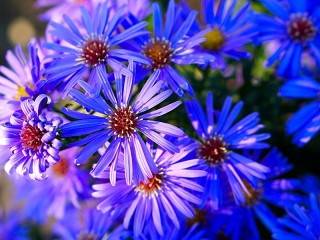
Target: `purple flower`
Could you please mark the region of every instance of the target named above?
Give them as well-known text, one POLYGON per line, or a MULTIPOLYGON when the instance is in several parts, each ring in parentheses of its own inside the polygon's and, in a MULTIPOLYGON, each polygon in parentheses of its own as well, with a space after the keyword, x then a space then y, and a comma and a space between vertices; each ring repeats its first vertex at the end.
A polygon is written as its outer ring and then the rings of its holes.
POLYGON ((274 229, 273 238, 279 240, 289 239, 302 240, 316 240, 320 238, 320 196, 317 192, 317 194, 312 193, 314 194, 310 194, 310 201, 307 207, 296 204, 292 207, 287 209, 288 215, 278 221, 282 224, 281 228, 274 229))
POLYGON ((269 138, 270 134, 256 134, 264 125, 258 125, 259 120, 258 113, 253 113, 234 124, 234 122, 239 114, 243 105, 242 102, 237 103, 235 107, 231 110, 232 100, 230 97, 226 99, 222 108, 221 113, 213 109, 213 97, 211 91, 207 96, 206 105, 207 117, 201 107, 199 102, 195 99, 185 101, 187 111, 191 122, 201 140, 198 145, 197 156, 208 164, 208 174, 206 180, 201 183, 205 186, 205 194, 203 198, 203 206, 208 201, 212 202, 212 207, 216 209, 221 206, 223 199, 223 190, 222 186, 228 181, 232 190, 236 203, 239 204, 245 201, 245 193, 250 195, 250 191, 246 186, 243 180, 247 181, 255 186, 257 185, 257 178, 264 179, 268 168, 236 152, 238 149, 248 149, 265 148, 269 145, 261 141, 269 138))
POLYGON ((286 77, 296 77, 299 75, 301 68, 301 59, 302 53, 306 50, 311 52, 319 67, 320 64, 320 44, 318 40, 320 35, 318 30, 320 26, 319 6, 319 1, 284 1, 285 5, 276 0, 259 0, 274 16, 258 13, 256 15, 252 20, 256 23, 259 33, 256 40, 260 43, 272 40, 272 41, 277 40, 281 44, 278 48, 268 60, 266 64, 268 67, 280 60, 277 72, 279 76, 286 77))
POLYGON ((293 99, 313 99, 315 100, 304 106, 296 113, 290 118, 286 125, 288 135, 294 135, 293 140, 294 143, 301 147, 303 146, 311 140, 313 136, 317 134, 320 128, 320 116, 319 107, 320 103, 319 99, 320 83, 316 80, 306 76, 299 76, 299 77, 292 79, 288 81, 280 88, 279 92, 281 96, 293 99))
POLYGON ((204 64, 214 60, 214 57, 210 55, 201 53, 195 51, 194 47, 204 41, 203 35, 205 35, 207 31, 198 32, 191 36, 187 34, 190 28, 194 22, 196 17, 196 11, 191 11, 185 20, 181 22, 181 10, 175 4, 173 0, 170 0, 166 16, 166 21, 164 22, 161 10, 158 3, 153 3, 153 11, 154 23, 153 21, 154 32, 153 37, 147 36, 142 36, 135 39, 136 43, 132 43, 131 47, 144 54, 151 63, 151 66, 145 66, 139 70, 139 75, 144 76, 151 70, 160 70, 160 79, 165 81, 166 85, 168 85, 173 89, 175 93, 182 97, 184 94, 183 90, 187 91, 189 94, 193 95, 193 89, 186 79, 177 72, 171 65, 173 63, 177 65, 204 64))
POLYGON ((53 232, 57 235, 62 237, 58 239, 70 240, 79 239, 83 240, 96 239, 105 239, 106 234, 110 240, 127 239, 130 235, 128 231, 124 230, 122 226, 117 227, 111 231, 112 223, 110 220, 108 215, 103 214, 94 207, 93 202, 86 202, 81 208, 77 210, 73 209, 68 209, 65 218, 56 222, 53 228, 53 232))
MULTIPOLYGON (((116 77, 116 96, 106 78, 106 72, 98 76, 105 81, 103 86, 105 98, 110 101, 111 106, 106 102, 102 96, 95 97, 93 88, 83 81, 79 82, 87 94, 74 89, 70 91, 69 97, 83 106, 88 110, 92 110, 100 114, 96 115, 79 113, 68 109, 62 110, 68 115, 76 120, 62 126, 62 135, 66 138, 77 136, 86 136, 82 139, 68 146, 75 146, 86 145, 76 159, 76 164, 82 164, 103 145, 110 140, 110 144, 100 159, 91 173, 95 177, 111 164, 111 169, 110 173, 111 183, 115 186, 117 168, 119 153, 123 151, 125 158, 125 165, 126 181, 130 186, 133 176, 138 183, 140 177, 145 182, 153 176, 152 172, 157 173, 157 169, 140 135, 139 131, 163 148, 171 152, 178 152, 179 148, 158 133, 162 133, 179 137, 184 135, 184 132, 178 128, 166 123, 150 120, 148 119, 158 117, 171 111, 181 104, 180 100, 151 112, 145 113, 147 111, 161 103, 171 95, 172 91, 168 90, 159 92, 164 82, 157 80, 160 72, 156 71, 148 80, 135 99, 131 104, 130 100, 132 93, 134 80, 129 75, 124 78, 120 75, 116 77)), ((130 63, 128 71, 134 72, 134 65, 130 63)))
MULTIPOLYGON (((238 61, 244 58, 248 58, 252 55, 244 50, 244 46, 252 41, 257 32, 253 23, 250 19, 250 4, 247 3, 237 10, 238 5, 238 1, 233 0, 229 2, 226 0, 222 0, 218 2, 214 0, 202 0, 203 24, 203 28, 210 27, 210 31, 204 36, 207 39, 201 45, 201 51, 204 53, 210 54, 216 57, 216 61, 212 61, 210 65, 212 69, 220 69, 225 70, 227 66, 225 58, 238 60, 238 61)), ((190 32, 198 32, 201 28, 200 23, 192 27, 190 32)), ((189 11, 185 6, 186 11, 189 11)))
POLYGON ((7 240, 5 239, 20 240, 27 240, 29 239, 28 235, 28 231, 27 227, 22 224, 24 220, 22 216, 21 212, 17 211, 18 210, 11 209, 7 212, 3 212, 4 208, 1 208, 0 213, 0 239, 7 240))
POLYGON ((40 15, 40 19, 45 21, 52 20, 58 22, 62 22, 63 20, 63 15, 66 15, 75 20, 80 20, 81 18, 81 7, 84 7, 90 11, 93 11, 94 7, 99 3, 104 2, 103 0, 37 0, 35 4, 36 8, 50 8, 42 14, 40 15))
POLYGON ((6 55, 6 59, 11 69, 4 66, 0 66, 0 71, 5 77, 0 76, 0 120, 3 121, 3 120, 7 121, 8 119, 14 111, 16 106, 20 104, 19 103, 20 99, 24 99, 29 98, 35 99, 39 94, 44 93, 43 86, 44 81, 41 80, 42 76, 41 65, 38 55, 38 50, 35 44, 29 43, 28 48, 29 58, 25 55, 20 45, 16 46, 14 54, 12 51, 8 51, 6 55), (7 102, 11 103, 12 109, 8 106, 7 102))
POLYGON ((60 152, 60 161, 54 165, 50 166, 48 170, 47 169, 48 178, 40 182, 34 182, 34 181, 19 186, 22 188, 28 187, 28 193, 25 192, 24 198, 26 199, 25 211, 27 216, 36 220, 42 223, 48 216, 52 216, 58 219, 62 219, 65 215, 65 211, 67 207, 80 208, 80 201, 88 198, 90 192, 89 187, 88 180, 90 176, 88 172, 86 172, 82 169, 77 168, 73 162, 78 151, 78 148, 72 148, 60 152))
MULTIPOLYGON (((97 89, 95 90, 97 96, 101 90, 101 86, 106 79, 101 79, 100 77, 106 70, 106 64, 116 72, 129 76, 133 75, 118 59, 130 60, 145 64, 149 62, 140 54, 132 51, 119 48, 118 45, 130 39, 147 33, 144 29, 146 23, 142 22, 135 25, 118 33, 118 28, 121 21, 122 13, 124 6, 119 9, 110 20, 109 17, 109 9, 106 3, 102 5, 99 4, 92 15, 85 8, 81 8, 81 13, 82 21, 80 26, 76 25, 76 21, 72 21, 68 16, 64 16, 64 24, 50 22, 53 29, 50 31, 53 35, 62 40, 62 44, 54 43, 47 43, 46 47, 57 52, 51 56, 54 60, 52 64, 47 70, 49 79, 49 83, 54 83, 58 84, 65 80, 66 85, 64 89, 63 96, 65 96, 76 83, 83 79, 88 72, 90 73, 88 82, 97 89)), ((104 74, 104 78, 108 76, 104 74)))
POLYGON ((102 172, 98 177, 104 179, 108 179, 106 183, 92 185, 95 191, 92 195, 95 197, 104 199, 97 207, 99 211, 111 213, 121 211, 124 215, 123 225, 126 229, 133 223, 133 231, 135 236, 139 236, 148 230, 155 231, 162 236, 165 234, 165 226, 180 228, 180 222, 187 217, 191 219, 194 215, 194 211, 191 204, 201 204, 201 199, 197 196, 203 191, 203 187, 196 183, 193 179, 205 176, 207 172, 199 168, 203 161, 198 159, 191 159, 186 156, 196 149, 197 144, 188 138, 176 139, 169 138, 175 146, 179 148, 181 152, 172 154, 160 147, 153 149, 152 142, 148 141, 147 149, 156 165, 157 172, 153 172, 151 177, 148 178, 147 182, 137 181, 134 180, 131 186, 126 185, 125 174, 123 170, 123 164, 127 164, 125 155, 118 162, 119 168, 122 167, 122 170, 118 170, 118 179, 117 186, 113 187, 109 182, 110 181, 108 171, 102 172))
POLYGON ((10 149, 12 154, 5 165, 5 169, 8 174, 11 174, 15 168, 17 173, 22 175, 29 174, 30 178, 40 180, 46 178, 43 174, 49 166, 55 164, 60 160, 59 153, 59 149, 62 144, 57 138, 59 125, 61 124, 62 120, 57 117, 48 120, 44 111, 45 107, 51 102, 50 98, 43 94, 38 96, 35 100, 28 99, 21 102, 21 109, 14 112, 9 121, 0 126, 0 145, 6 146, 10 149))

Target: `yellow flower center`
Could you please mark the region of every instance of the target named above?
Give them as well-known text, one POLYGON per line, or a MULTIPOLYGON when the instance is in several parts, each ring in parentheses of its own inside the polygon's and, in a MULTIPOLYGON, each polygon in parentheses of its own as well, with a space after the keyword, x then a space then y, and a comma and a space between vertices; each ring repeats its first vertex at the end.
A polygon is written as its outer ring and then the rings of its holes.
POLYGON ((247 181, 243 180, 243 182, 247 189, 249 193, 248 193, 245 191, 243 191, 244 197, 245 195, 246 200, 244 204, 246 206, 253 206, 257 204, 261 199, 262 198, 262 194, 263 188, 262 190, 262 185, 260 182, 257 189, 253 188, 247 181))
POLYGON ((223 34, 220 29, 216 26, 215 26, 212 31, 208 32, 204 37, 207 39, 206 41, 202 43, 203 47, 207 49, 216 51, 220 49, 223 46, 225 42, 225 38, 223 34))
MULTIPOLYGON (((28 93, 26 91, 26 87, 21 85, 19 85, 16 91, 16 95, 15 100, 20 100, 21 97, 29 97, 28 93)), ((32 90, 34 90, 35 87, 34 86, 32 83, 28 82, 27 84, 27 88, 28 87, 32 90)))
POLYGON ((25 87, 21 86, 18 86, 18 88, 16 92, 16 96, 15 100, 20 100, 21 97, 26 97, 30 96, 26 93, 25 87))

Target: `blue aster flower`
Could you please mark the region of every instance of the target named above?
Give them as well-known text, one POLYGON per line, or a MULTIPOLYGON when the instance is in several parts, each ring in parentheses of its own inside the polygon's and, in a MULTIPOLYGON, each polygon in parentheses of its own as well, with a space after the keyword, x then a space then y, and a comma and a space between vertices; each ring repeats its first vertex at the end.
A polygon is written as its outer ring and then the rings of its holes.
POLYGON ((319 131, 320 127, 320 113, 319 108, 320 102, 318 98, 320 90, 320 84, 315 80, 309 77, 305 76, 301 76, 288 81, 281 87, 279 92, 281 96, 289 98, 298 99, 315 99, 312 102, 304 106, 296 113, 290 118, 286 125, 288 135, 294 135, 293 142, 299 146, 299 147, 303 146, 310 141, 311 138, 319 131))
POLYGON ((25 184, 20 184, 21 191, 24 191, 24 199, 26 200, 25 213, 30 219, 34 219, 39 222, 43 222, 50 216, 54 217, 57 219, 61 219, 65 217, 65 212, 68 207, 80 208, 80 203, 82 201, 90 196, 90 191, 88 181, 90 174, 82 169, 76 167, 73 162, 78 151, 78 148, 72 148, 60 152, 60 160, 57 164, 50 166, 47 172, 48 178, 40 182, 29 182, 25 184))
POLYGON ((168 239, 173 240, 197 240, 201 239, 202 240, 211 239, 204 236, 205 232, 205 231, 200 228, 198 223, 194 223, 189 227, 185 222, 183 225, 182 223, 180 228, 172 228, 172 226, 164 226, 166 229, 163 236, 159 235, 156 231, 155 232, 151 223, 150 227, 146 227, 146 232, 142 235, 134 239, 141 240, 151 239, 166 240, 168 239))
POLYGON ((39 94, 44 93, 43 85, 44 81, 41 80, 42 76, 41 63, 38 56, 38 49, 35 44, 29 43, 28 46, 28 50, 29 56, 27 57, 23 51, 20 45, 16 46, 14 53, 12 51, 8 51, 6 55, 6 59, 10 67, 0 66, 0 73, 4 75, 0 77, 0 120, 3 121, 3 120, 7 121, 15 109, 15 105, 19 105, 20 99, 24 99, 29 98, 35 99, 39 94), (12 109, 8 106, 8 102, 12 104, 12 109))
MULTIPOLYGON (((110 106, 102 96, 93 96, 94 89, 86 83, 81 80, 79 83, 90 97, 73 88, 70 92, 69 97, 83 106, 88 110, 93 110, 101 115, 96 115, 79 113, 68 109, 62 110, 68 115, 76 120, 62 126, 62 135, 66 138, 77 136, 85 136, 84 138, 70 145, 71 146, 86 145, 75 160, 77 164, 83 163, 109 140, 110 144, 106 151, 102 156, 91 173, 95 177, 111 164, 111 169, 110 173, 111 183, 115 186, 117 168, 119 153, 123 150, 125 158, 125 163, 126 181, 130 186, 133 176, 136 180, 136 183, 140 177, 144 182, 153 176, 152 172, 157 173, 157 168, 153 161, 139 132, 146 136, 159 145, 170 152, 178 152, 179 148, 158 133, 162 133, 179 137, 184 135, 184 132, 178 128, 166 123, 150 120, 148 119, 158 117, 171 111, 182 103, 177 101, 161 108, 150 112, 146 112, 161 103, 171 95, 172 90, 159 91, 163 85, 163 81, 157 81, 160 71, 156 71, 148 80, 132 103, 130 101, 132 94, 134 79, 128 76, 124 78, 121 76, 116 77, 116 93, 115 95, 109 83, 106 79, 106 72, 102 75, 97 76, 104 81, 104 96, 111 104, 110 106)), ((134 66, 130 62, 129 70, 134 73, 134 66)))
POLYGON ((19 211, 12 209, 5 213, 4 214, 3 209, 1 209, 0 212, 0 235, 1 239, 24 240, 28 240, 29 238, 28 233, 28 228, 23 225, 24 218, 23 220, 21 213, 19 211))
POLYGON ((253 20, 257 25, 259 32, 257 39, 258 42, 263 42, 273 40, 277 40, 282 44, 267 61, 266 65, 271 67, 278 59, 280 62, 277 70, 278 76, 289 77, 297 77, 301 69, 301 56, 304 51, 307 50, 311 52, 317 62, 318 67, 320 64, 320 41, 319 43, 320 34, 318 30, 320 26, 320 18, 318 9, 320 5, 314 1, 285 1, 285 4, 281 4, 276 0, 259 0, 275 17, 264 14, 257 14, 253 20))
POLYGON ((119 48, 119 44, 124 42, 130 39, 147 33, 144 29, 147 23, 141 22, 129 28, 117 33, 122 16, 122 12, 125 6, 119 8, 112 18, 109 18, 109 9, 106 2, 102 5, 99 4, 94 12, 91 16, 88 10, 81 8, 81 15, 82 19, 81 26, 76 25, 68 16, 64 16, 64 21, 65 25, 53 22, 51 22, 52 29, 50 32, 59 39, 62 40, 62 44, 54 43, 47 43, 46 47, 57 52, 51 56, 54 60, 53 64, 47 70, 49 77, 49 82, 58 84, 65 80, 66 85, 64 89, 63 96, 65 96, 69 91, 79 80, 83 79, 88 72, 90 72, 88 81, 96 90, 96 95, 98 95, 101 89, 102 82, 98 76, 106 72, 106 65, 110 67, 116 72, 127 75, 133 75, 118 59, 130 60, 145 64, 149 63, 141 54, 128 50, 119 48))
POLYGON ((70 240, 79 239, 107 239, 114 240, 127 239, 130 237, 130 233, 124 229, 121 225, 111 231, 112 223, 110 220, 108 215, 103 214, 94 207, 93 208, 93 203, 89 202, 84 204, 79 210, 72 209, 68 209, 66 213, 66 217, 56 223, 53 227, 53 232, 60 237, 58 239, 70 240))
POLYGON ((212 207, 216 209, 222 206, 224 189, 222 187, 227 179, 231 187, 236 203, 239 204, 245 201, 245 194, 251 195, 244 181, 247 181, 256 187, 258 183, 257 179, 264 179, 268 168, 245 156, 237 152, 237 150, 267 148, 268 144, 261 141, 268 139, 270 135, 265 133, 261 134, 256 133, 264 126, 259 124, 259 118, 257 112, 252 113, 246 117, 234 124, 234 123, 240 112, 243 105, 242 101, 238 103, 231 110, 232 101, 231 97, 227 97, 219 114, 213 107, 213 97, 211 92, 208 93, 206 103, 206 107, 207 117, 204 113, 199 102, 195 99, 187 100, 185 103, 190 120, 200 139, 197 152, 198 157, 206 162, 208 166, 208 174, 206 179, 202 183, 205 188, 203 199, 203 206, 208 201, 212 202, 212 207))
POLYGON ((103 0, 97 0, 81 1, 67 0, 69 1, 61 0, 37 0, 35 4, 36 8, 46 8, 47 11, 46 11, 40 15, 40 19, 44 21, 47 21, 52 20, 58 22, 62 22, 63 20, 63 15, 66 15, 75 20, 80 20, 81 18, 81 7, 84 7, 90 11, 90 12, 94 10, 95 6, 99 3, 103 2, 103 0))
MULTIPOLYGON (((238 60, 245 58, 249 58, 251 55, 244 48, 245 44, 251 43, 253 38, 257 33, 250 18, 251 9, 250 8, 250 3, 247 3, 237 10, 236 9, 238 2, 239 1, 233 0, 229 4, 227 0, 216 1, 214 0, 203 0, 202 5, 203 27, 209 27, 210 31, 205 36, 206 40, 201 45, 201 50, 205 53, 215 56, 216 60, 211 62, 210 66, 214 69, 219 69, 225 70, 227 64, 225 60, 226 58, 238 60)), ((201 26, 200 24, 193 26, 192 31, 198 31, 201 26)))
POLYGON ((296 179, 281 179, 280 176, 292 169, 292 165, 288 164, 288 160, 275 148, 272 148, 261 160, 261 151, 255 150, 257 151, 243 153, 248 157, 250 157, 254 160, 258 161, 265 166, 269 167, 270 171, 266 175, 266 179, 261 180, 258 185, 258 188, 254 188, 247 183, 246 184, 251 194, 250 196, 245 193, 246 200, 243 205, 246 210, 242 210, 244 215, 243 218, 248 222, 252 222, 252 230, 256 236, 259 236, 259 231, 255 223, 255 219, 256 217, 263 223, 265 227, 272 231, 280 226, 276 216, 269 206, 270 205, 276 206, 282 208, 284 208, 294 203, 300 203, 304 201, 304 197, 295 192, 301 188, 301 182, 296 179), (245 211, 252 211, 250 213, 245 211))
POLYGON ((5 165, 5 171, 10 175, 15 169, 17 173, 22 175, 27 174, 33 179, 41 180, 46 178, 45 171, 49 166, 57 163, 60 159, 59 154, 59 150, 62 144, 60 140, 58 140, 58 129, 62 121, 59 117, 54 117, 50 120, 46 118, 45 108, 51 101, 49 97, 43 94, 38 96, 35 100, 28 99, 21 102, 21 109, 14 112, 9 121, 0 126, 0 145, 7 146, 10 150, 12 154, 5 165))
MULTIPOLYGON (((152 143, 148 142, 148 149, 157 167, 157 172, 153 172, 151 177, 149 177, 147 182, 137 181, 134 180, 132 185, 128 186, 125 181, 125 174, 123 170, 118 172, 119 179, 115 188, 109 182, 109 176, 108 171, 102 172, 99 178, 106 179, 104 183, 92 185, 95 191, 92 195, 98 198, 102 198, 102 202, 97 207, 99 211, 110 213, 120 211, 124 213, 123 224, 126 229, 132 224, 134 235, 139 236, 148 231, 158 232, 150 235, 158 234, 164 237, 166 226, 180 228, 181 222, 187 217, 192 218, 194 215, 192 204, 196 205, 202 203, 199 194, 203 192, 203 187, 196 183, 193 179, 205 176, 207 174, 205 170, 201 169, 202 160, 196 159, 191 159, 187 156, 196 149, 196 144, 191 139, 187 138, 178 139, 174 138, 169 138, 175 146, 179 148, 181 152, 172 154, 160 147, 156 148, 152 148, 152 143)), ((118 160, 119 167, 124 164, 126 160, 124 155, 122 161, 118 160)))
POLYGON ((153 3, 153 24, 154 32, 152 37, 146 35, 135 39, 136 43, 132 43, 131 47, 144 54, 151 63, 151 66, 144 66, 139 72, 143 77, 151 70, 160 70, 160 79, 165 81, 167 85, 173 89, 175 93, 182 97, 184 96, 183 89, 193 96, 193 90, 188 81, 175 70, 171 63, 178 65, 205 64, 214 60, 214 57, 208 54, 200 53, 196 51, 194 47, 198 45, 206 39, 202 37, 206 34, 207 30, 199 31, 192 35, 188 34, 190 28, 194 22, 196 17, 196 11, 191 11, 183 22, 181 19, 181 10, 175 5, 174 0, 170 0, 166 16, 166 20, 164 23, 163 19, 161 9, 158 3, 153 3))
POLYGON ((272 235, 274 239, 279 240, 285 239, 304 240, 316 240, 320 238, 320 201, 319 194, 310 194, 310 202, 308 207, 301 206, 296 204, 291 208, 287 210, 288 216, 284 217, 279 220, 283 228, 276 229, 272 235))

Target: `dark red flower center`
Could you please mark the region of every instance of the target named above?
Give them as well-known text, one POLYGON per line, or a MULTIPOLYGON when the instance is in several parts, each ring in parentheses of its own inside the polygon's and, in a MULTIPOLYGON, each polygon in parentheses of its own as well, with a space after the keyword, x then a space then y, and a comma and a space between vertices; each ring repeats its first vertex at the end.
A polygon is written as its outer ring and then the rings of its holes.
POLYGON ((94 39, 90 39, 83 45, 82 50, 81 58, 87 65, 91 66, 95 66, 102 62, 104 62, 108 56, 109 50, 107 43, 100 40, 94 39))
POLYGON ((154 69, 158 69, 163 68, 168 65, 171 61, 173 52, 173 50, 170 45, 169 41, 165 40, 152 39, 150 43, 143 46, 143 54, 147 57, 152 60, 152 68, 154 69))
POLYGON ((69 165, 68 161, 64 158, 61 158, 59 162, 53 165, 52 168, 54 174, 60 176, 64 176, 68 173, 69 169, 69 165))
POLYGON ((311 39, 315 36, 317 32, 317 28, 313 25, 313 21, 307 14, 303 14, 299 13, 297 14, 293 14, 291 15, 287 25, 287 31, 291 39, 295 41, 302 42, 307 41, 311 39))
POLYGON ((148 195, 156 194, 156 196, 159 190, 160 192, 163 180, 163 176, 160 172, 157 174, 153 174, 153 176, 152 178, 148 178, 148 183, 145 183, 142 181, 141 180, 139 186, 134 190, 142 192, 144 194, 150 196, 148 195))
POLYGON ((126 108, 124 107, 120 107, 122 108, 117 108, 110 116, 109 114, 109 119, 110 127, 115 135, 122 138, 126 137, 130 137, 136 130, 135 129, 139 121, 135 114, 132 110, 131 107, 126 108))
POLYGON ((215 165, 225 161, 226 158, 228 153, 226 144, 221 137, 215 136, 211 138, 210 138, 203 142, 198 146, 198 156, 201 158, 205 159, 209 165, 215 165))
POLYGON ((23 147, 33 149, 37 149, 42 145, 42 141, 41 140, 43 136, 46 132, 44 131, 42 131, 38 128, 35 126, 27 125, 21 130, 20 135, 20 137, 22 144, 23 147))

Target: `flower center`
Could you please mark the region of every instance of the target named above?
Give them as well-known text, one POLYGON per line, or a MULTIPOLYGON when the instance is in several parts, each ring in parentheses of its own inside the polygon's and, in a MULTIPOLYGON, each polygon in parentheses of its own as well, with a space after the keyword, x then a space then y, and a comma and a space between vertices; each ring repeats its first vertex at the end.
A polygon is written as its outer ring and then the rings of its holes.
MULTIPOLYGON (((18 87, 16 91, 16 95, 15 100, 20 100, 21 97, 29 97, 29 95, 26 91, 26 87, 21 85, 18 85, 18 87)), ((35 88, 35 86, 30 82, 29 82, 25 85, 28 85, 26 86, 32 90, 36 89, 35 88)))
POLYGON ((152 39, 150 43, 144 46, 143 47, 143 54, 147 57, 152 60, 152 68, 154 69, 158 69, 163 68, 169 64, 172 58, 173 50, 168 40, 164 40, 152 39))
POLYGON ((291 14, 290 19, 288 22, 287 27, 287 32, 292 40, 299 42, 302 42, 310 40, 315 36, 317 32, 317 28, 313 25, 313 20, 305 13, 303 14, 300 13, 296 14, 291 14))
POLYGON ((259 183, 259 187, 256 189, 253 188, 247 181, 243 180, 242 180, 243 182, 250 194, 246 193, 248 192, 243 191, 243 195, 244 194, 246 199, 244 205, 247 206, 251 206, 255 205, 261 200, 262 196, 263 188, 262 190, 262 185, 263 184, 259 183))
POLYGON ((215 165, 225 161, 226 158, 228 153, 227 149, 227 145, 223 140, 221 137, 215 136, 211 138, 210 138, 202 143, 198 146, 198 156, 201 158, 205 159, 209 165, 215 165))
POLYGON ((61 157, 59 162, 53 165, 52 168, 54 174, 58 176, 62 177, 66 175, 67 175, 69 169, 69 165, 68 161, 64 158, 61 157))
POLYGON ((225 42, 225 38, 223 34, 219 29, 218 26, 215 26, 212 31, 208 32, 204 37, 206 38, 206 41, 202 43, 203 47, 210 50, 217 51, 223 46, 225 42))
POLYGON ((110 127, 115 135, 122 138, 129 137, 136 131, 135 129, 139 121, 135 114, 134 113, 131 108, 131 105, 127 108, 124 107, 118 108, 110 115, 109 114, 109 119, 110 127))
POLYGON ((90 39, 83 45, 82 49, 82 53, 80 59, 84 61, 87 65, 92 66, 94 67, 100 63, 105 61, 108 56, 109 50, 109 48, 106 42, 104 42, 99 39, 90 39))
POLYGON ((41 140, 43 136, 46 132, 40 130, 40 129, 35 126, 26 125, 20 132, 20 137, 22 144, 23 147, 33 149, 37 149, 42 145, 42 141, 41 140))
POLYGON ((153 176, 152 178, 148 178, 148 183, 144 183, 143 181, 140 181, 140 185, 135 188, 135 191, 137 191, 141 192, 146 195, 149 196, 154 195, 152 194, 158 195, 158 192, 162 190, 161 186, 163 181, 163 173, 159 171, 159 173, 157 174, 153 174, 153 176))

